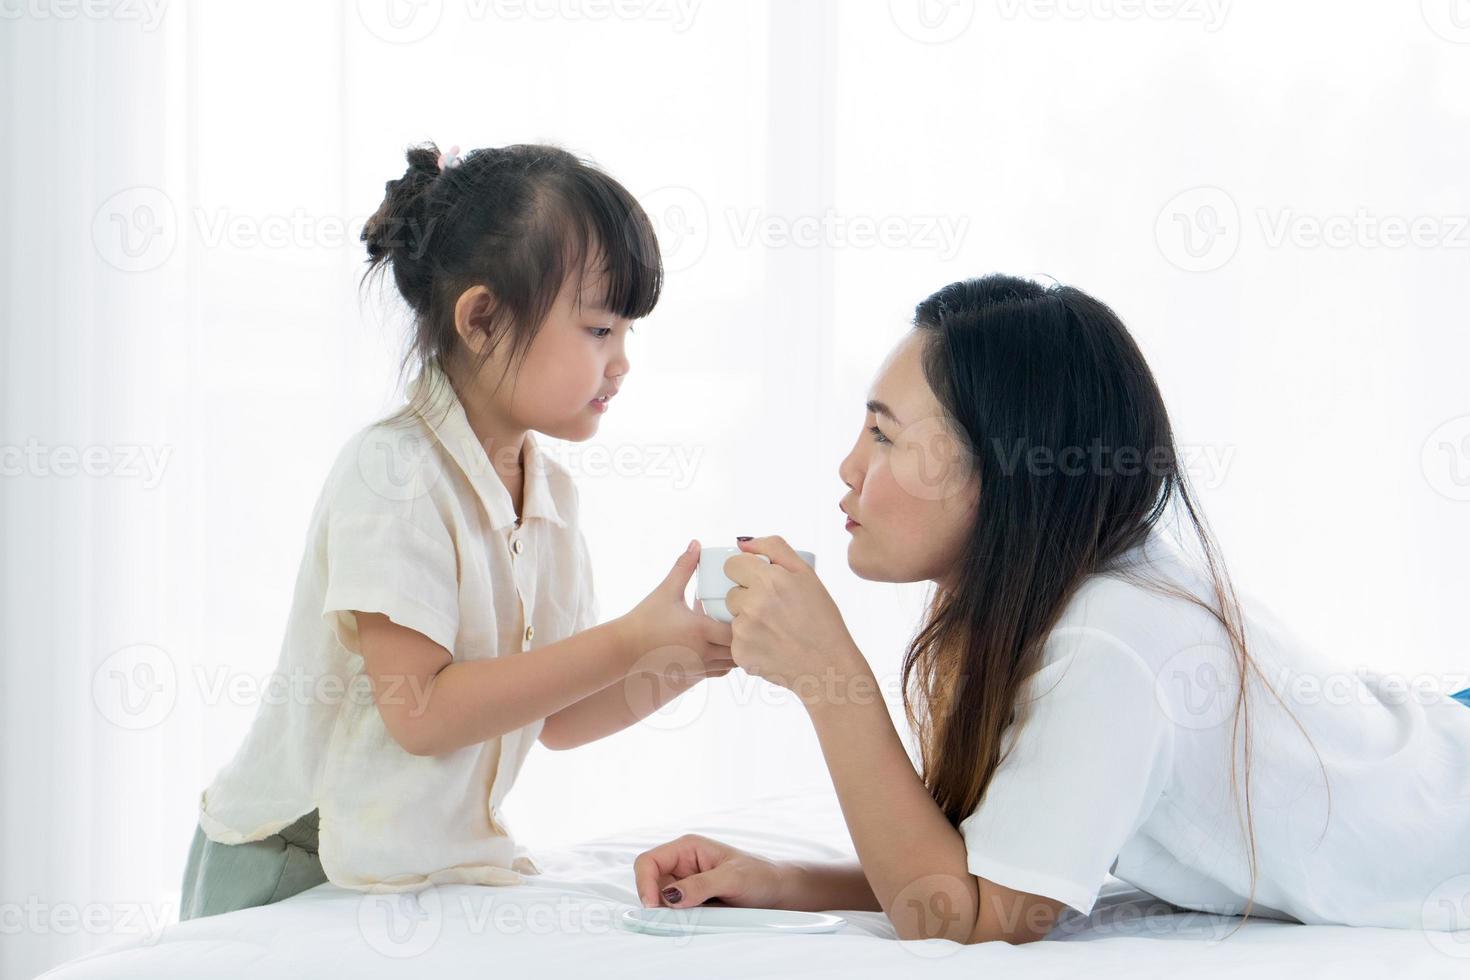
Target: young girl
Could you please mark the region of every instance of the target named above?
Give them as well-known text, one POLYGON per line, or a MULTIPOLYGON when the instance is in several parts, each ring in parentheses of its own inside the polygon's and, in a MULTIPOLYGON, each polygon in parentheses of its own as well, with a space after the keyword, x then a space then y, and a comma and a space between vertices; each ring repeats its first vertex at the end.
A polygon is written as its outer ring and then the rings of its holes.
POLYGON ((699 557, 693 541, 661 585, 627 615, 600 625, 575 488, 566 470, 549 458, 534 433, 580 442, 592 436, 627 374, 626 334, 658 301, 662 271, 657 242, 644 212, 622 185, 557 147, 522 145, 441 156, 432 145, 410 149, 404 177, 387 182, 385 200, 363 230, 371 272, 389 270, 416 323, 409 359, 419 365, 408 406, 355 435, 340 452, 315 506, 277 672, 284 695, 263 702, 245 742, 204 793, 183 887, 181 919, 274 902, 325 881, 356 889, 405 890, 437 883, 513 884, 539 869, 513 838, 499 810, 535 740, 557 750, 577 746, 625 728, 702 679, 729 671, 729 627, 686 605, 682 593, 699 557))
POLYGON ((775 862, 693 835, 641 854, 634 865, 642 902, 685 908, 716 898, 737 906, 885 910, 899 937, 1023 943, 1046 936, 1065 906, 1088 915, 1109 873, 1177 906, 1224 914, 1259 912, 1298 922, 1439 929, 1464 928, 1470 863, 1470 710, 1439 690, 1341 666, 1315 654, 1253 602, 1238 601, 1184 477, 1162 397, 1140 352, 1112 310, 1076 289, 996 276, 950 284, 919 304, 914 325, 876 375, 858 442, 841 465, 851 569, 871 581, 934 581, 933 600, 904 661, 905 703, 922 751, 917 773, 891 721, 877 683, 822 583, 779 537, 746 540, 727 566, 735 664, 799 694, 817 732, 861 864, 816 865, 775 862), (1166 514, 1199 541, 1202 560, 1176 548, 1162 533, 1166 514))

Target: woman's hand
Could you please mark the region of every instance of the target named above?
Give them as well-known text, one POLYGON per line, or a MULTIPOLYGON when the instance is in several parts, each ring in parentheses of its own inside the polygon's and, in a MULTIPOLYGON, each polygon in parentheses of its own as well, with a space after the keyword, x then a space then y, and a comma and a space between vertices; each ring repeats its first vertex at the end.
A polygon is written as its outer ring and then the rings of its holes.
POLYGON ((654 672, 665 676, 677 671, 696 676, 722 676, 735 667, 730 651, 731 627, 704 614, 702 604, 696 600, 692 609, 684 598, 687 585, 699 563, 699 544, 695 540, 677 560, 663 582, 623 618, 635 662, 631 672, 654 672))
POLYGON ((639 854, 634 863, 636 890, 645 907, 690 908, 714 899, 731 906, 757 908, 781 908, 786 870, 781 864, 692 833, 639 854))
POLYGON ((734 663, 747 672, 793 691, 807 704, 848 694, 847 685, 867 672, 867 666, 855 644, 836 605, 813 569, 779 535, 738 542, 744 554, 730 557, 724 565, 724 573, 738 585, 727 593, 726 604, 733 616, 730 652, 734 663), (769 557, 769 564, 754 556, 769 557))

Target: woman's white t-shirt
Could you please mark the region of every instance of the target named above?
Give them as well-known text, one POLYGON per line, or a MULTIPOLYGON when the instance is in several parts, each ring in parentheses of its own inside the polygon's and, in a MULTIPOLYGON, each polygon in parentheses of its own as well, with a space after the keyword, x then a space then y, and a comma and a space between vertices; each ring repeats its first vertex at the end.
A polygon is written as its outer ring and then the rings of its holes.
MULTIPOLYGON (((971 873, 1013 889, 1052 898, 1088 915, 1109 874, 1174 905, 1222 914, 1243 914, 1251 885, 1246 842, 1230 776, 1232 727, 1239 674, 1226 634, 1212 615, 1186 599, 1164 595, 1113 572, 1090 577, 1068 605, 1044 648, 1043 666, 1028 680, 1003 743, 1004 758, 977 809, 960 824, 971 873)), ((1470 711, 1439 686, 1354 669, 1320 658, 1242 592, 1248 649, 1257 666, 1311 737, 1311 744, 1252 672, 1247 709, 1251 734, 1251 800, 1258 873, 1252 914, 1318 924, 1455 929, 1458 904, 1470 893, 1470 735, 1470 711)), ((1157 535, 1125 557, 1135 571, 1206 599, 1214 596, 1209 580, 1157 535)), ((1243 779, 1244 747, 1235 745, 1236 780, 1243 779)))
MULTIPOLYGON (((462 662, 510 656, 567 638, 599 621, 587 550, 578 522, 578 497, 570 475, 527 432, 522 459, 524 487, 521 519, 442 371, 431 366, 414 383, 429 386, 432 402, 405 427, 373 424, 354 435, 339 454, 314 508, 276 673, 282 695, 263 702, 241 747, 201 796, 200 827, 213 842, 237 844, 269 837, 314 808, 320 810, 319 855, 325 875, 334 885, 379 891, 409 890, 442 883, 516 884, 540 869, 515 842, 499 809, 542 728, 540 721, 484 742, 436 756, 414 756, 399 746, 385 728, 360 656, 354 611, 375 612, 425 635, 462 662)), ((401 685, 397 696, 411 699, 423 695, 401 685)))

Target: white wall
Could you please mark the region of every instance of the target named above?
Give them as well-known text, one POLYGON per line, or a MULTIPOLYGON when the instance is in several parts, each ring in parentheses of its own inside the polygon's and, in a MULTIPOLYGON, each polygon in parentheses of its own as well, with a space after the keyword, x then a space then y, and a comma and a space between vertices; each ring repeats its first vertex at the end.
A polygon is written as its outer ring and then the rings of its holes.
MULTIPOLYGON (((337 445, 396 399, 392 369, 405 324, 355 291, 362 256, 355 232, 414 140, 475 146, 548 139, 592 156, 643 198, 663 228, 670 275, 664 302, 635 336, 630 380, 594 444, 564 447, 578 472, 604 614, 623 612, 656 583, 689 536, 722 544, 737 533, 781 533, 809 549, 880 676, 893 678, 923 590, 861 583, 845 569, 836 466, 859 431, 866 384, 919 298, 952 279, 994 270, 1052 276, 1095 292, 1130 323, 1168 396, 1182 441, 1210 455, 1195 473, 1237 579, 1345 664, 1463 679, 1470 666, 1463 626, 1470 530, 1470 395, 1466 394, 1470 26, 1458 28, 1452 3, 1166 2, 1133 19, 1121 2, 648 2, 630 20, 563 0, 525 6, 430 0, 393 28, 382 0, 341 5, 167 3, 156 21, 136 5, 99 18, 30 5, 0 21, 4 108, 0 446, 107 450, 104 476, 67 476, 32 462, 0 479, 0 776, 0 904, 41 908, 39 921, 0 942, 0 975, 27 976, 116 932, 123 914, 172 915, 200 789, 236 747, 255 706, 208 694, 217 680, 258 681, 275 665, 309 509, 337 445), (1417 245, 1362 226, 1337 245, 1312 244, 1312 228, 1361 214, 1377 223, 1419 220, 1417 245), (113 675, 158 684, 152 718, 123 712, 113 675), (129 256, 113 222, 148 217, 163 233, 129 256), (167 461, 158 480, 124 470, 120 452, 136 445, 167 461), (98 903, 114 929, 67 931, 60 913, 98 903), (637 473, 607 474, 595 449, 637 448, 637 473)), ((526 842, 547 845, 643 823, 678 829, 683 814, 827 780, 801 709, 737 672, 652 722, 572 754, 536 751, 508 807, 526 842)))

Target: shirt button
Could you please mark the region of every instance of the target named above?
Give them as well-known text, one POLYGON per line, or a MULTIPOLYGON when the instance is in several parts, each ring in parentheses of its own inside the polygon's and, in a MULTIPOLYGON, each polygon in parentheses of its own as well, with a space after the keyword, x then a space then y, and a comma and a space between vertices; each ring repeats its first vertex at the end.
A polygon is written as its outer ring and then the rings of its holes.
POLYGON ((513 552, 518 555, 522 553, 523 549, 523 543, 521 539, 517 539, 512 542, 511 548, 513 552))
POLYGON ((528 626, 525 632, 525 639, 528 643, 533 640, 535 631, 533 626, 528 626))

